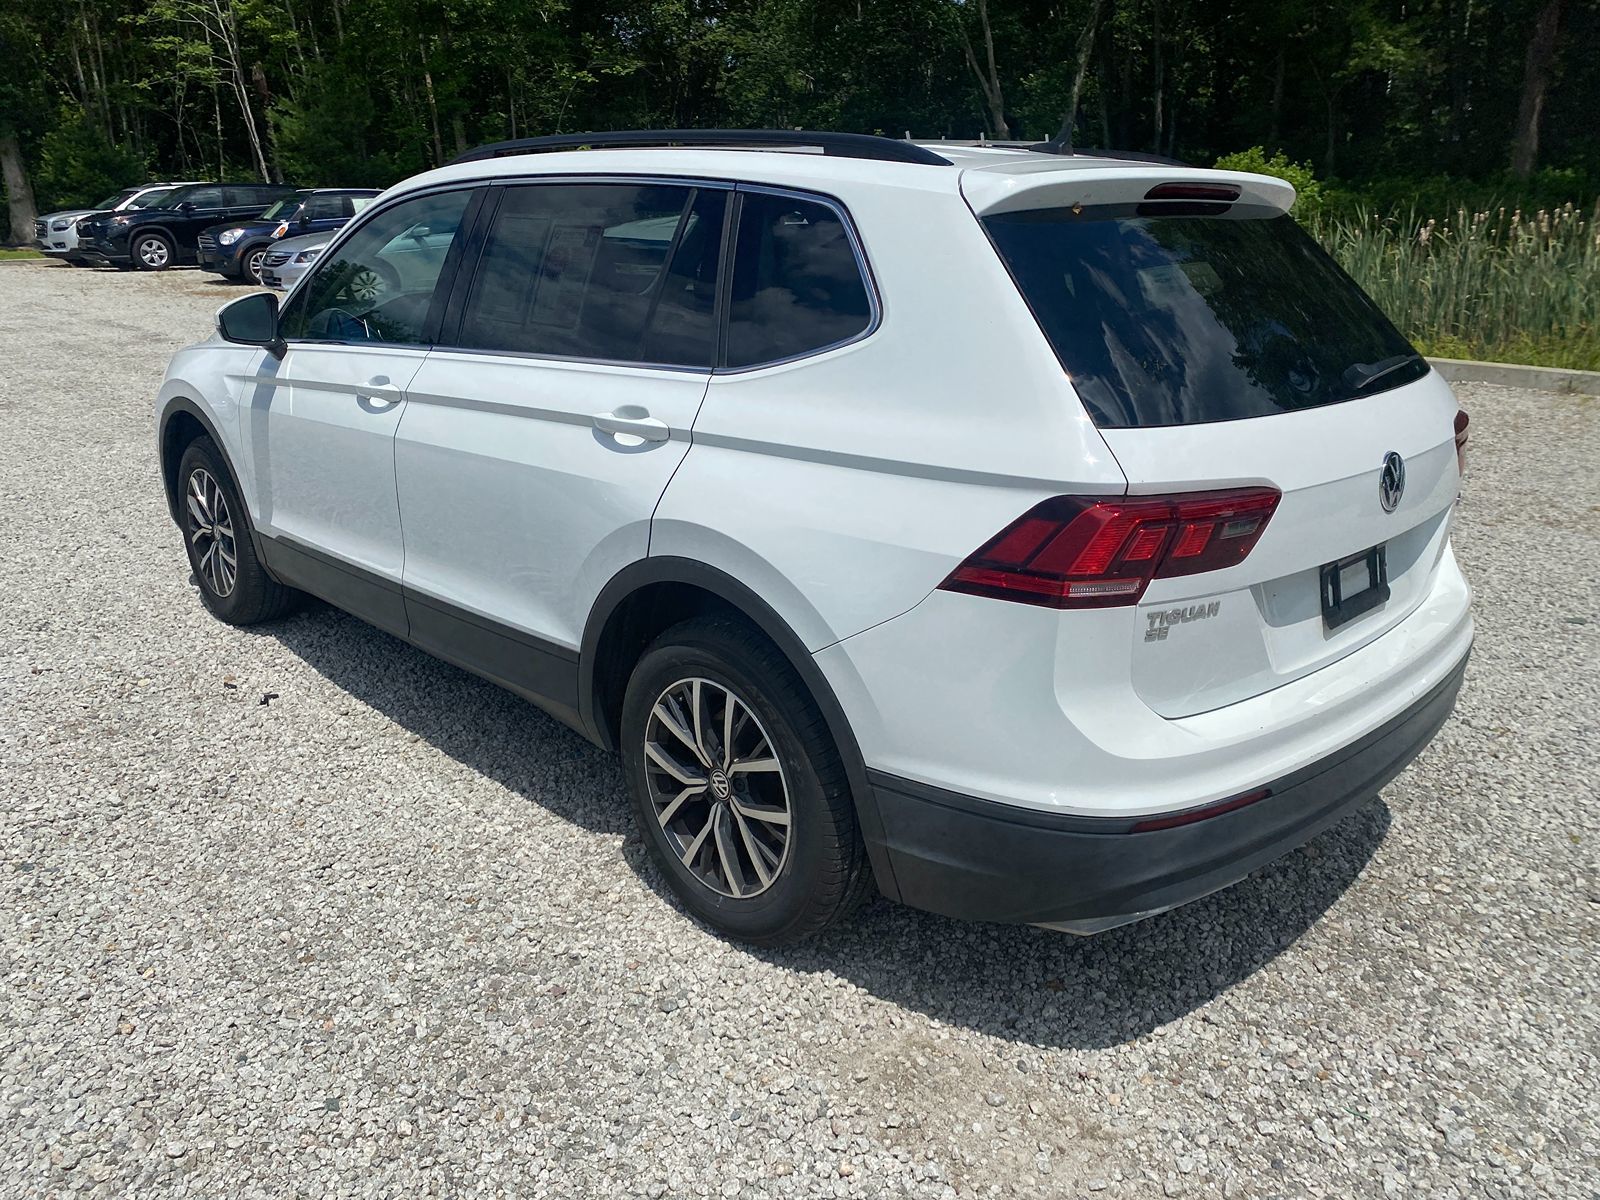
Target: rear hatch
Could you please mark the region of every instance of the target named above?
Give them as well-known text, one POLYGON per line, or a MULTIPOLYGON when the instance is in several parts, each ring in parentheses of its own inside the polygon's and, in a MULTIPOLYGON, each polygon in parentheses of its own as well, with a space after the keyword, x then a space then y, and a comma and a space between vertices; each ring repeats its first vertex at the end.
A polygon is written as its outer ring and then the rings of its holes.
MULTIPOLYGON (((1185 717, 1255 696, 1335 662, 1394 627, 1425 599, 1444 553, 1459 479, 1454 439, 1455 398, 1381 312, 1287 215, 1287 186, 1257 177, 1144 167, 1031 173, 1003 188, 982 177, 964 190, 1127 479, 1131 497, 1266 487, 1282 494, 1258 540, 1241 561, 1198 573, 1155 577, 1139 597, 1129 630, 1132 682, 1141 699, 1164 717, 1185 717)), ((1184 534, 1181 521, 1170 533, 1169 551, 1184 534)))

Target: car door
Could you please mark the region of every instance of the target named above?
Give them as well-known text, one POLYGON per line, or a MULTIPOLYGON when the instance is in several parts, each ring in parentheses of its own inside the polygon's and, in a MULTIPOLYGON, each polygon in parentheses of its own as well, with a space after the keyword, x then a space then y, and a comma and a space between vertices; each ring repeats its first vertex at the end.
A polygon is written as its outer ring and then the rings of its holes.
POLYGON ((622 566, 646 556, 652 510, 688 449, 690 431, 709 379, 716 344, 717 269, 729 189, 702 183, 561 181, 509 185, 492 192, 467 257, 476 269, 461 272, 440 341, 412 382, 408 409, 396 441, 396 473, 405 537, 405 590, 413 641, 551 705, 570 703, 583 625, 598 591, 622 566))
POLYGON ((167 222, 181 251, 192 256, 195 250, 199 233, 209 226, 227 220, 230 212, 225 203, 224 189, 220 187, 204 187, 191 190, 183 203, 174 211, 167 222))
POLYGON ((340 227, 352 214, 349 197, 336 193, 316 193, 307 198, 293 227, 294 231, 305 233, 334 230, 340 227))
POLYGON ((279 325, 287 347, 282 359, 264 355, 248 395, 247 446, 256 481, 259 531, 267 538, 268 563, 291 581, 393 632, 405 634, 406 622, 400 592, 403 551, 394 475, 394 436, 406 407, 408 386, 425 358, 435 321, 434 298, 448 290, 445 257, 475 195, 469 188, 408 197, 375 213, 332 255, 319 262, 312 277, 288 300, 279 325), (411 257, 412 231, 421 225, 443 245, 429 272, 410 262, 403 274, 390 260, 411 257))

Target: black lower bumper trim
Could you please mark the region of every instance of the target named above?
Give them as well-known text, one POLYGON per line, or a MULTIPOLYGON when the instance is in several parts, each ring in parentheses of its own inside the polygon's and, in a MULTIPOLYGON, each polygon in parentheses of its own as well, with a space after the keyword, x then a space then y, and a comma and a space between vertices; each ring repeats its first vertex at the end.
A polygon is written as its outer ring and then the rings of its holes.
POLYGON ((911 906, 962 919, 1055 925, 1076 932, 1091 932, 1184 904, 1229 885, 1306 842, 1375 795, 1423 750, 1452 712, 1466 666, 1465 655, 1446 679, 1395 719, 1338 752, 1268 786, 1271 795, 1234 811, 1175 828, 1131 833, 1131 821, 1045 814, 956 794, 869 770, 882 843, 900 899, 911 906))

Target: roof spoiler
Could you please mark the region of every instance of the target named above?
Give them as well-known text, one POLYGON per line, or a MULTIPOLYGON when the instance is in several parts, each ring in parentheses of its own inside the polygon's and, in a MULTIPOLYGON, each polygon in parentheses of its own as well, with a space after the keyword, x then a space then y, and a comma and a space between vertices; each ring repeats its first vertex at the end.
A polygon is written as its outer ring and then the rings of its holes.
POLYGON ((1286 213, 1295 199, 1294 188, 1284 180, 1257 174, 1144 164, 1121 166, 1008 172, 974 169, 962 173, 961 190, 970 207, 979 216, 1026 210, 1103 205, 1139 205, 1151 208, 1160 205, 1176 215, 1184 208, 1203 202, 1210 210, 1221 211, 1234 203, 1286 213), (1202 199, 1200 191, 1212 193, 1202 199))

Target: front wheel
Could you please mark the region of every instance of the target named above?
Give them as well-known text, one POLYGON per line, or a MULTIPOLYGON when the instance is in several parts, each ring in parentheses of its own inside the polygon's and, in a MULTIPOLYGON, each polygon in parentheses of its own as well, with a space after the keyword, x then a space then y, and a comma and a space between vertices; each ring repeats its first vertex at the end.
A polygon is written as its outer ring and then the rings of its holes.
POLYGON ((815 703, 787 660, 770 642, 744 625, 721 618, 701 618, 682 623, 660 636, 639 661, 629 682, 623 707, 622 754, 635 813, 652 856, 683 903, 692 913, 724 935, 762 945, 788 944, 811 936, 848 913, 871 881, 852 799, 838 753, 815 703))
POLYGON ((134 263, 142 270, 157 271, 164 270, 171 266, 173 259, 173 248, 170 242, 160 234, 151 233, 136 236, 131 248, 134 263))
POLYGON ((261 270, 267 247, 259 246, 247 251, 243 258, 241 268, 241 275, 246 283, 261 286, 261 270))
POLYGON ((178 482, 181 489, 182 521, 188 558, 205 607, 215 616, 228 624, 247 625, 273 619, 290 611, 298 594, 270 577, 258 560, 250 533, 249 516, 221 454, 208 436, 195 439, 186 449, 180 461, 178 482))

